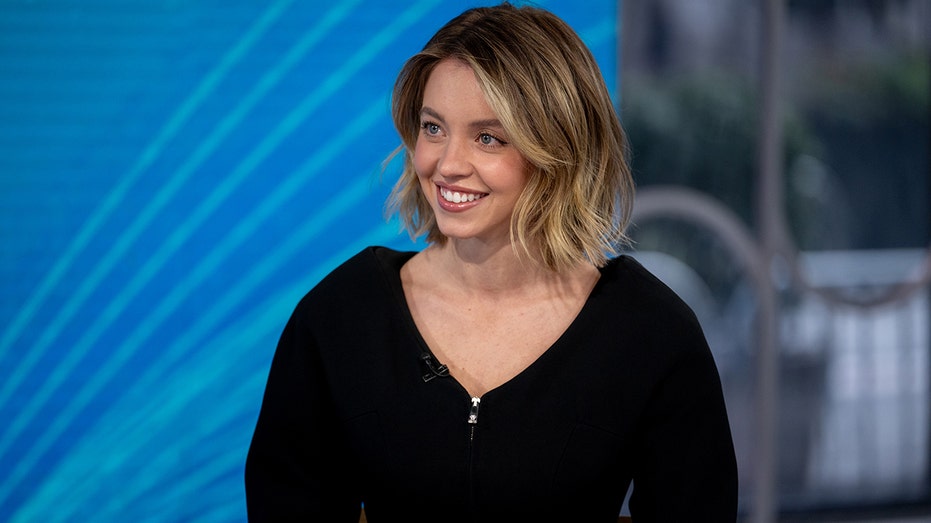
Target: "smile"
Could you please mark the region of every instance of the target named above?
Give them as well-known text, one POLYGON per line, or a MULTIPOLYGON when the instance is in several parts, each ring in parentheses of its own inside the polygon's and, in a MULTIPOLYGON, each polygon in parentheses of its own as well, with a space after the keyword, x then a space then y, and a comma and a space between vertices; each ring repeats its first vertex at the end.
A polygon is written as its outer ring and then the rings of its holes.
POLYGON ((454 191, 441 187, 439 189, 441 197, 448 202, 455 203, 460 203, 471 202, 485 197, 488 194, 482 193, 467 193, 454 191))

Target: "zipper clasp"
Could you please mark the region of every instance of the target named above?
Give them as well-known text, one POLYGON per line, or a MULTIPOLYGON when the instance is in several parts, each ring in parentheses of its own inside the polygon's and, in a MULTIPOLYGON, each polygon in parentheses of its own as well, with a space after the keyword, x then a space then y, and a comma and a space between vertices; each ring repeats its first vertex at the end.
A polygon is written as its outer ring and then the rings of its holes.
POLYGON ((481 399, 477 397, 471 397, 471 405, 468 418, 468 424, 477 424, 478 420, 478 416, 481 399))

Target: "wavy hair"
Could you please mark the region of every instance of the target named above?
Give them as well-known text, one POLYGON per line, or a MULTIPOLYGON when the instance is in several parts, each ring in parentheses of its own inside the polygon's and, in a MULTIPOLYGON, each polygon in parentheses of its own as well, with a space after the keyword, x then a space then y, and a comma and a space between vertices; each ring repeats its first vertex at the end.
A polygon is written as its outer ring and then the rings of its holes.
POLYGON ((596 61, 578 35, 562 20, 546 10, 527 6, 517 7, 507 2, 497 6, 469 9, 447 23, 401 68, 392 93, 392 117, 403 144, 394 153, 404 152, 404 167, 388 201, 388 212, 397 212, 412 238, 424 235, 429 243, 443 244, 447 240, 438 228, 430 205, 420 188, 411 157, 420 131, 421 108, 427 79, 438 62, 456 58, 471 66, 491 109, 496 113, 512 143, 531 166, 527 184, 517 203, 510 222, 512 245, 537 262, 557 272, 586 259, 601 267, 626 239, 625 232, 633 206, 634 186, 629 166, 627 140, 596 61))

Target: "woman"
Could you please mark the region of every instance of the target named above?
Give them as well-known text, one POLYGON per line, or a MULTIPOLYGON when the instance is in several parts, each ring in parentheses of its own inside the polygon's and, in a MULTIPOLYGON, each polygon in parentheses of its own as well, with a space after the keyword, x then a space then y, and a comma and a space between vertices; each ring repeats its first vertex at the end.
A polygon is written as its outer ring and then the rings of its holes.
POLYGON ((352 258, 319 283, 298 305, 281 337, 245 469, 250 520, 357 521, 363 503, 369 521, 615 521, 632 480, 630 507, 634 521, 734 521, 736 515, 736 464, 719 378, 710 352, 694 315, 671 291, 629 257, 612 257, 629 218, 633 195, 624 135, 595 60, 567 24, 544 10, 507 5, 469 10, 448 23, 403 67, 395 86, 392 115, 403 142, 405 167, 391 201, 414 236, 426 234, 429 246, 417 254, 370 247, 352 258))

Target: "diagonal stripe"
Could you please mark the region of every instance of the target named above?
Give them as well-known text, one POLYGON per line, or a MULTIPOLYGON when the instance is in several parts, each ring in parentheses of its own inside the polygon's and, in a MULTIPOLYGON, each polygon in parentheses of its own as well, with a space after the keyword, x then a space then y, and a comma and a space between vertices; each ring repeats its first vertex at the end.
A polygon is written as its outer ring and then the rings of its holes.
MULTIPOLYGON (((248 239, 259 230, 265 220, 273 216, 282 203, 294 196, 361 135, 369 130, 383 116, 385 104, 381 101, 375 103, 345 127, 343 132, 330 140, 327 147, 315 154, 271 194, 210 252, 184 280, 173 286, 172 291, 125 341, 117 352, 137 350, 190 294, 211 275, 248 239)), ((224 315, 240 303, 268 277, 276 273, 279 267, 322 230, 338 215, 344 212, 371 191, 371 183, 364 178, 328 201, 304 226, 288 235, 286 241, 279 245, 249 272, 247 276, 238 280, 237 285, 217 300, 217 306, 205 311, 198 321, 197 328, 188 330, 205 335, 221 321, 224 315)), ((182 355, 196 345, 183 343, 185 336, 176 338, 184 348, 177 354, 182 355)), ((173 353, 167 350, 161 359, 173 353)), ((147 373, 158 367, 147 367, 147 373)))
MULTIPOLYGON (((243 118, 246 114, 311 47, 346 14, 345 6, 323 18, 319 25, 292 49, 273 71, 269 72, 247 98, 218 128, 185 166, 172 179, 140 214, 116 245, 100 262, 52 323, 45 330, 37 345, 28 352, 31 356, 13 372, 0 393, 0 404, 4 404, 65 326, 81 308, 88 297, 100 284, 146 227, 156 218, 160 209, 165 206, 187 180, 189 176, 243 118)), ((0 440, 0 455, 4 454, 15 436, 30 422, 42 405, 68 376, 72 368, 81 361, 94 343, 132 298, 157 271, 192 232, 192 228, 178 231, 169 238, 168 243, 145 264, 128 289, 114 299, 84 334, 79 342, 60 360, 52 373, 0 440)), ((204 221, 209 213, 206 204, 198 208, 197 220, 204 221)), ((232 191, 234 184, 229 184, 223 192, 227 194, 232 191)), ((219 205, 220 198, 214 197, 213 205, 219 205)))
MULTIPOLYGON (((118 501, 100 489, 107 483, 101 481, 88 481, 89 476, 100 475, 100 470, 108 470, 115 474, 122 473, 115 464, 129 462, 131 456, 141 457, 143 447, 152 443, 153 433, 174 430, 172 423, 180 418, 179 413, 189 410, 189 404, 204 396, 206 388, 217 385, 217 381, 204 379, 200 369, 220 369, 236 365, 249 369, 250 379, 257 379, 246 401, 232 402, 239 405, 251 403, 260 396, 265 375, 259 369, 268 365, 266 360, 254 365, 250 362, 258 358, 265 360, 266 351, 255 351, 256 347, 274 340, 295 303, 294 290, 286 290, 258 304, 241 315, 244 319, 225 331, 213 335, 211 344, 197 353, 204 358, 183 366, 184 375, 171 377, 167 382, 183 382, 186 386, 170 389, 137 387, 124 396, 124 409, 119 408, 98 423, 96 433, 89 433, 48 482, 22 508, 13 521, 68 521, 88 508, 80 503, 94 503, 99 499, 100 505, 95 505, 95 514, 102 516, 108 503, 116 503, 110 510, 117 510, 120 504, 133 502, 133 492, 145 492, 158 481, 172 481, 172 474, 132 474, 133 482, 122 486, 118 501), (51 507, 55 517, 48 515, 51 507)), ((397 223, 379 225, 322 263, 298 282, 287 286, 303 294, 335 266, 368 245, 388 243, 397 239, 397 223)), ((173 442, 170 452, 183 453, 204 443, 201 439, 188 435, 182 440, 174 433, 164 440, 173 442)), ((219 383, 241 382, 240 376, 219 383)), ((239 448, 240 464, 243 456, 239 448)), ((151 460, 147 452, 144 459, 151 460)))
MULTIPOLYGON (((12 485, 27 473, 49 449, 65 432, 107 382, 117 375, 124 361, 128 358, 135 347, 125 346, 121 352, 107 359, 106 363, 69 403, 65 410, 53 419, 25 454, 21 456, 4 486, 12 485)), ((324 231, 331 221, 347 210, 351 210, 358 201, 368 194, 370 187, 368 180, 362 179, 332 200, 328 206, 305 226, 288 246, 288 250, 296 250, 296 246, 304 243, 298 241, 307 239, 324 231)), ((174 356, 169 362, 179 359, 189 352, 186 350, 172 350, 170 355, 174 356)), ((284 258, 277 253, 265 259, 273 264, 280 263, 284 258)), ((262 267, 261 274, 271 274, 267 267, 262 267)), ((248 283, 253 287, 257 281, 252 278, 248 283)), ((146 376, 155 375, 147 371, 146 376)), ((185 345, 183 349, 190 348, 185 345)))
MULTIPOLYGON (((293 176, 266 200, 195 269, 184 281, 173 287, 172 291, 114 352, 102 364, 35 441, 33 448, 20 458, 15 469, 29 470, 47 449, 59 438, 113 377, 117 376, 122 367, 136 352, 140 346, 193 290, 200 283, 215 271, 222 261, 256 229, 260 226, 263 219, 268 217, 283 200, 297 192, 302 183, 312 178, 346 146, 372 125, 383 112, 385 103, 380 100, 346 128, 343 135, 334 141, 334 147, 325 149, 309 160, 298 176, 293 176)), ((266 256, 266 263, 280 264, 309 239, 323 231, 330 222, 367 195, 371 189, 371 182, 362 177, 352 186, 335 197, 296 234, 290 235, 288 241, 272 255, 266 256)), ((242 295, 256 286, 262 279, 248 278, 238 286, 242 295)), ((218 299, 219 307, 226 309, 234 306, 239 302, 228 298, 218 299)), ((273 273, 273 268, 268 268, 267 264, 260 264, 256 271, 264 277, 273 273)), ((189 346, 166 354, 181 357, 188 353, 189 346)), ((14 430, 20 428, 19 419, 27 420, 23 414, 10 426, 14 430)), ((137 385, 150 386, 149 380, 136 380, 137 385)), ((145 372, 150 376, 158 364, 145 372)), ((86 350, 80 345, 73 350, 86 350)), ((216 314, 209 317, 220 319, 216 314)), ((166 360, 164 354, 159 360, 166 360)))
MULTIPOLYGON (((186 222, 185 227, 175 231, 157 252, 153 254, 121 293, 110 302, 76 344, 58 364, 55 370, 32 397, 0 441, 0 455, 4 454, 15 439, 34 418, 44 404, 69 375, 71 369, 84 358, 96 341, 115 320, 141 289, 152 279, 176 251, 234 190, 277 146, 290 133, 328 97, 334 94, 366 63, 370 61, 399 34, 417 19, 417 15, 422 14, 425 4, 433 4, 437 1, 424 2, 402 14, 347 61, 346 65, 329 76, 325 82, 307 97, 291 115, 270 134, 198 208, 186 222)), ((43 352, 61 327, 48 329, 50 336, 43 337, 38 347, 33 348, 32 352, 43 352)), ((109 266, 116 265, 116 259, 111 256, 109 266)), ((0 501, 6 489, 0 485, 0 501)), ((81 305, 72 301, 72 305, 75 310, 81 305)), ((150 214, 153 218, 155 209, 150 209, 150 214)), ((0 396, 0 403, 6 399, 0 396)))
MULTIPOLYGON (((68 352, 64 360, 57 365, 56 372, 43 384, 40 394, 48 395, 63 382, 71 368, 84 357, 92 344, 119 315, 132 299, 158 272, 177 250, 216 209, 280 143, 289 134, 328 97, 337 92, 355 72, 371 59, 412 21, 411 9, 375 37, 311 94, 254 150, 237 167, 186 222, 184 227, 177 229, 139 271, 126 287, 96 319, 78 343, 79 347, 68 352)), ((121 236, 116 248, 108 253, 69 301, 53 323, 46 328, 37 345, 28 352, 34 355, 30 366, 34 365, 91 293, 118 262, 144 228, 156 218, 158 210, 167 204, 191 174, 246 114, 245 102, 232 114, 173 178, 138 217, 128 232, 121 236)), ((285 71, 279 66, 247 99, 253 105, 260 99, 285 71)), ((26 373, 23 365, 12 374, 16 377, 0 391, 0 404, 4 403, 26 373)), ((331 14, 307 37, 315 42, 321 33, 335 23, 337 16, 331 14)), ((4 453, 12 436, 8 433, 0 442, 0 456, 4 453)), ((29 406, 41 405, 48 397, 34 397, 29 406)), ((294 47, 307 50, 310 45, 302 43, 294 47)), ((349 4, 341 4, 340 14, 349 4)), ((33 413, 26 412, 25 416, 31 418, 33 413)))
MULTIPOLYGON (((437 1, 422 2, 404 13, 385 29, 373 37, 371 41, 350 59, 346 66, 329 77, 323 86, 307 97, 295 112, 278 127, 235 171, 224 186, 200 206, 194 216, 187 221, 188 227, 176 231, 159 252, 153 255, 130 284, 101 314, 66 358, 68 365, 60 364, 23 411, 0 443, 0 454, 6 452, 12 442, 32 420, 57 387, 64 381, 71 366, 84 357, 96 340, 115 319, 136 293, 151 279, 174 252, 213 211, 232 190, 232 186, 245 177, 271 150, 321 103, 324 97, 334 94, 356 71, 373 58, 426 10, 424 4, 433 4, 437 1)), ((71 416, 58 416, 53 423, 33 445, 19 461, 10 476, 0 487, 0 503, 8 495, 13 486, 48 449, 70 421, 71 416)), ((84 404, 93 399, 82 393, 78 396, 84 404)))
MULTIPOLYGON (((62 280, 74 261, 113 213, 139 178, 155 161, 167 145, 179 132, 199 106, 214 92, 217 86, 229 72, 255 44, 268 29, 281 15, 292 0, 281 0, 268 8, 236 45, 223 57, 218 65, 204 77, 202 81, 161 129, 155 139, 147 145, 142 154, 127 174, 120 177, 120 183, 114 188, 81 229, 66 251, 58 260, 6 329, 0 341, 0 358, 6 355, 13 344, 27 326, 51 292, 62 280)), ((30 352, 32 360, 20 365, 20 369, 10 375, 26 375, 41 354, 30 352)), ((0 404, 6 401, 10 389, 15 387, 17 383, 8 381, 0 395, 0 404)))
MULTIPOLYGON (((67 252, 57 263, 5 334, 0 349, 1 357, 25 327, 51 291, 61 280, 75 259, 123 199, 131 186, 154 161, 168 142, 176 135, 190 116, 236 63, 251 49, 266 30, 282 13, 291 0, 280 2, 265 13, 236 46, 208 76, 195 92, 174 115, 155 141, 149 145, 143 155, 121 184, 110 194, 106 201, 82 230, 67 252)), ((155 213, 144 211, 129 229, 136 234, 127 234, 103 257, 89 276, 83 279, 81 286, 74 292, 52 322, 43 329, 43 335, 32 349, 23 351, 24 357, 4 382, 0 391, 0 405, 5 404, 45 354, 46 350, 67 324, 81 308, 88 297, 100 284, 128 249, 134 236, 154 218, 155 213)), ((157 199, 149 208, 160 206, 157 199)), ((168 185, 180 186, 177 181, 168 185)))

